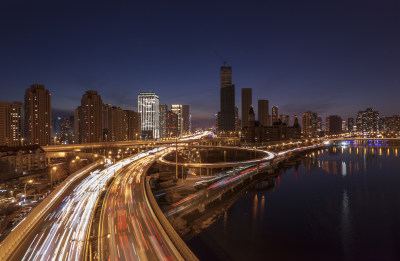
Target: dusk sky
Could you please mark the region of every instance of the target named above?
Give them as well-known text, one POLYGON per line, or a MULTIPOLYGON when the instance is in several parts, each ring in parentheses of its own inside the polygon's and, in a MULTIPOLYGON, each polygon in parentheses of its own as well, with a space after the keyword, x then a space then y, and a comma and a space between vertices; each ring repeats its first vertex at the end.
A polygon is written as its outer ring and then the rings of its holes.
POLYGON ((52 108, 71 112, 79 105, 82 94, 87 90, 98 90, 104 102, 127 109, 137 109, 137 94, 142 91, 154 91, 159 95, 161 104, 189 104, 194 126, 210 126, 215 123, 214 116, 219 110, 219 68, 222 64, 221 57, 233 68, 233 82, 236 88, 236 104, 240 109, 241 88, 253 88, 253 102, 256 106, 257 99, 269 99, 270 106, 277 105, 281 114, 300 115, 307 110, 312 110, 324 117, 330 114, 338 114, 344 118, 356 116, 357 111, 372 107, 380 112, 382 117, 400 113, 399 99, 400 74, 400 1, 349 1, 303 1, 297 0, 229 1, 29 1, 7 0, 2 2, 0 10, 0 74, 1 101, 23 101, 24 91, 33 83, 42 83, 52 93, 52 108))

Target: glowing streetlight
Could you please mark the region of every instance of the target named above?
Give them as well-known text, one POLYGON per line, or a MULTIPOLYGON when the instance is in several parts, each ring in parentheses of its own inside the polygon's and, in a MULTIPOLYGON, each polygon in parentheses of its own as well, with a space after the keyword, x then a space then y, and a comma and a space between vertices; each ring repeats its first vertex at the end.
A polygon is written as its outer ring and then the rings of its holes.
POLYGON ((27 192, 26 191, 27 185, 28 183, 32 183, 34 181, 32 180, 28 180, 25 184, 24 192, 25 196, 24 201, 26 200, 27 196, 27 192))

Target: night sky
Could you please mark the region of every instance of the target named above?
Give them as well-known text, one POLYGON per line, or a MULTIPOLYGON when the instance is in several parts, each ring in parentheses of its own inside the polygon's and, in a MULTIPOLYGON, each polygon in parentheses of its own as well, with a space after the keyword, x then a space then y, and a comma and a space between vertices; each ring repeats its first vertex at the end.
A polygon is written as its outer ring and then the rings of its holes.
POLYGON ((400 74, 400 1, 367 1, 331 1, 269 0, 259 1, 74 1, 33 1, 3 0, 0 9, 0 75, 1 101, 23 101, 24 90, 34 83, 42 83, 52 92, 52 107, 58 111, 72 112, 80 103, 81 96, 88 89, 98 90, 104 102, 130 109, 137 110, 137 94, 141 91, 154 91, 160 96, 160 103, 170 105, 174 103, 190 105, 194 126, 210 126, 215 123, 214 115, 219 109, 219 68, 225 59, 233 69, 233 82, 236 86, 236 104, 240 107, 240 88, 253 88, 253 104, 259 99, 268 99, 271 105, 278 105, 281 114, 300 115, 307 110, 313 110, 324 117, 330 114, 338 114, 344 118, 356 115, 357 111, 370 107, 379 110, 382 117, 400 113, 399 98, 400 74))

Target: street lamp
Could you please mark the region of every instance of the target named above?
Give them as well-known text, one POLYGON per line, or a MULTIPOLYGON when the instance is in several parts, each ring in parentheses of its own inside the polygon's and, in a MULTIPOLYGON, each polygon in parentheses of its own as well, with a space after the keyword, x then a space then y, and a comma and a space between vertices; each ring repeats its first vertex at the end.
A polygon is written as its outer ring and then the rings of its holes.
POLYGON ((58 168, 54 166, 52 169, 51 174, 51 188, 52 190, 52 185, 53 177, 52 179, 53 175, 53 171, 56 171, 57 169, 58 168))
POLYGON ((26 201, 27 196, 27 192, 26 191, 27 185, 28 183, 32 183, 33 181, 34 180, 30 180, 26 182, 25 185, 24 192, 25 196, 24 201, 26 201))

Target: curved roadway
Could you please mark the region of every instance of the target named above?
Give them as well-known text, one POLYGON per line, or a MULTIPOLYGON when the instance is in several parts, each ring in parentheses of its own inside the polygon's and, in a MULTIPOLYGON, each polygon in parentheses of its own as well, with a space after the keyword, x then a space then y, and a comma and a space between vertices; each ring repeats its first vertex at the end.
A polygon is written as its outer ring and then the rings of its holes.
POLYGON ((164 231, 156 218, 149 204, 144 187, 145 177, 146 171, 155 160, 153 155, 149 155, 134 162, 123 170, 115 179, 109 189, 104 201, 100 219, 99 244, 100 260, 183 260, 183 259, 164 231))

